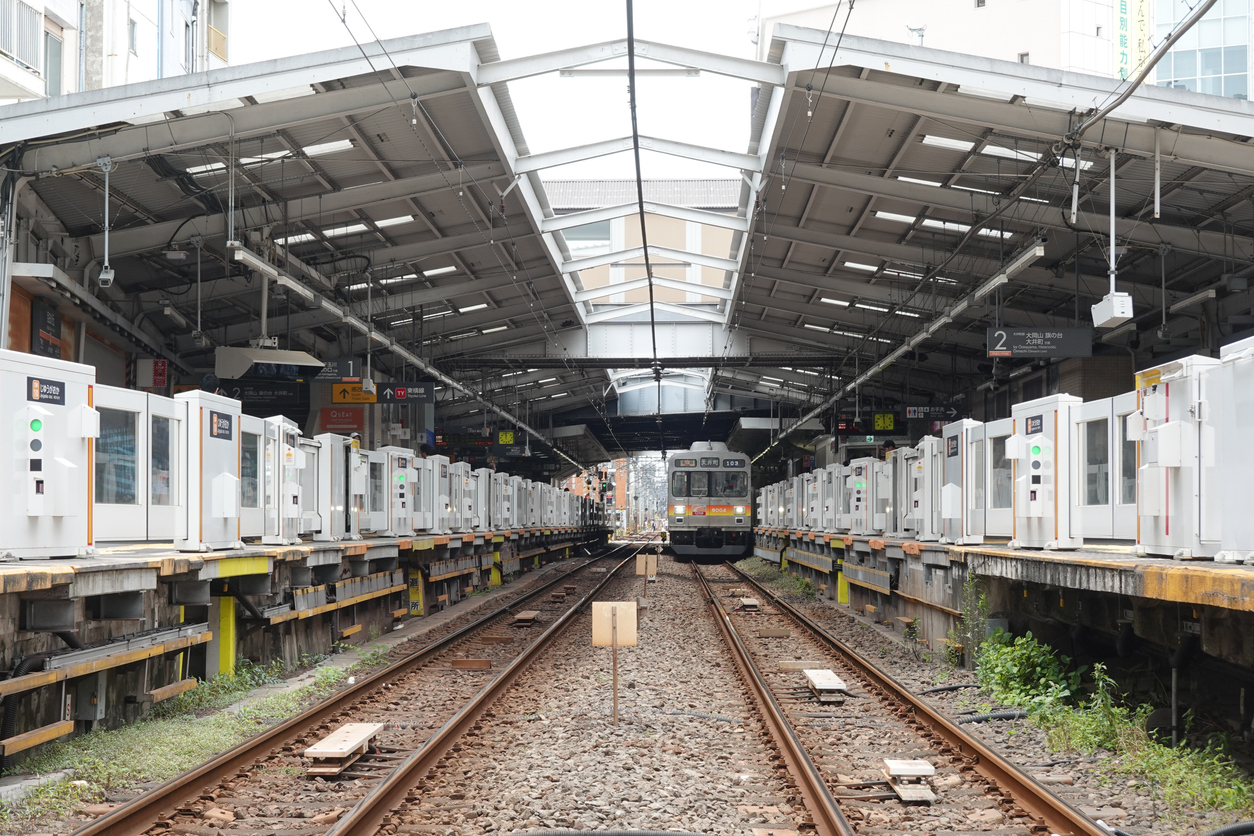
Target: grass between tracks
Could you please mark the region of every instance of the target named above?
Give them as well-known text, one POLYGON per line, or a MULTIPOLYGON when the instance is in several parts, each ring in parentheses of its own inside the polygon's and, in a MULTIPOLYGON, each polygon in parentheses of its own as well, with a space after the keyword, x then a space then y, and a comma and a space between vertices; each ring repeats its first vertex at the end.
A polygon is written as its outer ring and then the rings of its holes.
POLYGON ((801 595, 810 598, 815 598, 818 592, 810 580, 781 570, 779 566, 756 557, 750 557, 733 564, 739 569, 760 582, 784 594, 801 595))
POLYGON ((302 667, 316 666, 311 683, 298 689, 269 695, 232 711, 220 711, 248 696, 255 688, 284 681, 282 665, 257 666, 241 659, 234 673, 218 675, 184 694, 153 707, 145 719, 117 729, 94 732, 53 744, 14 771, 38 775, 70 770, 73 777, 42 784, 20 801, 0 805, 0 834, 10 834, 40 822, 64 818, 85 804, 109 800, 140 784, 166 781, 199 765, 265 729, 292 716, 336 691, 347 677, 386 663, 387 652, 383 645, 377 645, 358 662, 348 668, 316 667, 326 657, 302 659, 302 667))
POLYGON ((1144 786, 1155 801, 1177 809, 1232 811, 1248 817, 1254 813, 1254 783, 1229 757, 1231 740, 1228 735, 1190 736, 1192 744, 1174 748, 1158 743, 1144 728, 1152 706, 1128 704, 1116 690, 1116 684, 1101 664, 1094 664, 1090 676, 1093 684, 1087 694, 1081 691, 1082 668, 1073 668, 1068 657, 1057 655, 1053 649, 1028 635, 1012 638, 999 630, 981 644, 977 672, 982 688, 1001 703, 1026 707, 1035 723, 1045 731, 1048 744, 1055 751, 1076 751, 1104 756, 1102 763, 1112 781, 1114 774, 1133 779, 1144 786))

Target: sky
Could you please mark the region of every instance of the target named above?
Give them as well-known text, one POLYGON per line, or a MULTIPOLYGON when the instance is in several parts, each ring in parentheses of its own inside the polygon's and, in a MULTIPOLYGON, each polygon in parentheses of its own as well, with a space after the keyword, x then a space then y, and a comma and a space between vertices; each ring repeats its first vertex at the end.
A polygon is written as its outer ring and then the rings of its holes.
MULTIPOLYGON (((372 30, 384 39, 478 23, 489 23, 503 60, 626 37, 626 1, 592 0, 405 2, 398 0, 252 0, 231 5, 232 64, 240 64, 352 45, 354 36, 362 43, 375 40, 372 30)), ((511 82, 509 86, 530 151, 537 153, 630 135, 631 128, 626 76, 596 79, 548 76, 511 82)), ((750 83, 703 73, 700 78, 640 78, 637 94, 641 134, 739 152, 747 151, 750 116, 750 83)), ((757 0, 635 0, 635 37, 743 58, 754 58, 753 33, 758 6, 757 0)), ((644 152, 641 167, 645 178, 706 177, 737 178, 735 170, 644 152)), ((633 156, 624 153, 546 171, 545 179, 576 177, 634 178, 633 156)), ((637 61, 638 68, 660 65, 637 61)), ((624 62, 597 67, 626 66, 624 62)))

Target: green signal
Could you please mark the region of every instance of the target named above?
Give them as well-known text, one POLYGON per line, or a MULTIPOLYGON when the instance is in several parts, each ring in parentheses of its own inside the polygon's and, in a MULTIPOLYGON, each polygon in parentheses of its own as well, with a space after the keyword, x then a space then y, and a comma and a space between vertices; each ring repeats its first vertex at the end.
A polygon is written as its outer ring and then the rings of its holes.
POLYGON ((399 482, 403 482, 405 479, 405 475, 403 474, 399 474, 395 476, 395 480, 399 482))
POLYGON ((864 487, 864 483, 860 482, 856 482, 858 483, 855 483, 855 487, 860 488, 864 487))
POLYGON ((30 424, 31 431, 37 432, 41 431, 43 426, 41 419, 33 419, 30 424))
POLYGON ((1038 444, 1032 447, 1032 455, 1041 455, 1041 448, 1038 444))

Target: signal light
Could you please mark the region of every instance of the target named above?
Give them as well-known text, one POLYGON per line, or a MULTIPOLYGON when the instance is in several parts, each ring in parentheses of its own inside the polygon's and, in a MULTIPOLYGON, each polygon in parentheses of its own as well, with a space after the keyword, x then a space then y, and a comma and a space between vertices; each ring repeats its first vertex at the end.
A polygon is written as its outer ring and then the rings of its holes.
POLYGON ((35 432, 41 431, 43 426, 42 420, 36 418, 31 421, 30 426, 31 430, 35 432))

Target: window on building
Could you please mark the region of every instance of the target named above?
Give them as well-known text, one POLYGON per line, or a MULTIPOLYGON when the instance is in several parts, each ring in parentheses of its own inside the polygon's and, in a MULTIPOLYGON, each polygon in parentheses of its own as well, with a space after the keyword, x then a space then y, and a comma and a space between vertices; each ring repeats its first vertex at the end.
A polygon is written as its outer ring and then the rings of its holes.
POLYGON ((183 65, 186 72, 195 72, 194 49, 194 43, 192 35, 192 27, 190 22, 185 22, 184 29, 184 56, 183 65))
POLYGON ((975 0, 975 5, 977 8, 981 8, 985 6, 985 0, 975 0))
MULTIPOLYGON (((1215 5, 1194 27, 1184 34, 1156 66, 1156 83, 1161 86, 1238 99, 1248 99, 1250 30, 1247 3, 1223 2, 1215 5)), ((1157 0, 1155 39, 1159 43, 1176 28, 1189 9, 1182 4, 1157 0)))
POLYGON ((1030 57, 1028 52, 1022 52, 1018 54, 1018 62, 1021 64, 1030 64, 1029 56, 1030 57))
POLYGON ((46 90, 46 96, 52 96, 60 95, 63 91, 62 84, 62 40, 51 33, 45 32, 44 37, 44 59, 46 90))
POLYGON ((1095 27, 1095 37, 1100 38, 1102 37, 1103 29, 1101 25, 1095 27))
POLYGON ((128 47, 131 54, 137 54, 137 23, 133 20, 129 20, 127 26, 128 47))

